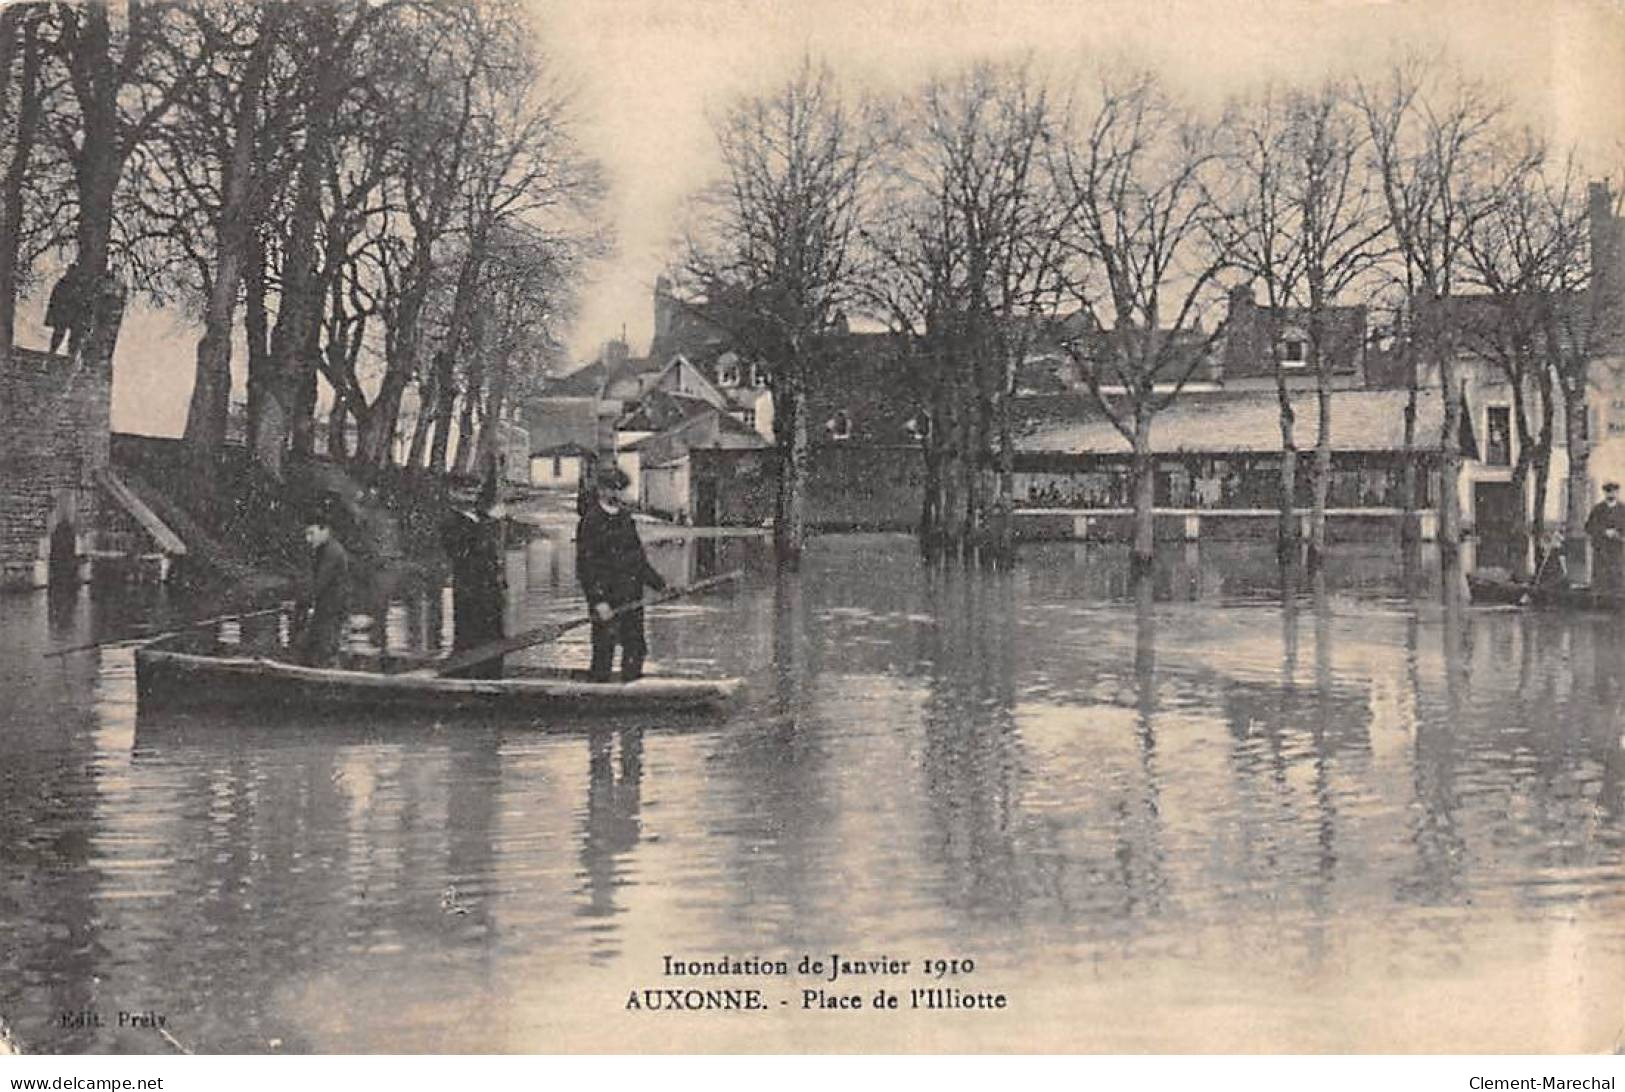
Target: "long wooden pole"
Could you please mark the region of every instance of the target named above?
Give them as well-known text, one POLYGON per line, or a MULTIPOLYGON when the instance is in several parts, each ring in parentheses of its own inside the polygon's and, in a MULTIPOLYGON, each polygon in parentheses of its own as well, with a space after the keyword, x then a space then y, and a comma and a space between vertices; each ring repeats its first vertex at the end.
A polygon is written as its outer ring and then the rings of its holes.
MULTIPOLYGON (((430 666, 436 675, 443 676, 509 653, 556 639, 563 634, 593 621, 593 617, 589 616, 534 628, 513 636, 486 643, 453 655, 430 666)), ((737 579, 744 574, 742 570, 736 570, 680 588, 670 590, 614 609, 609 617, 614 618, 642 608, 668 602, 737 579)), ((422 664, 403 665, 402 670, 423 670, 422 664)))
POLYGON ((211 625, 263 616, 284 611, 290 604, 280 603, 275 606, 251 612, 222 615, 197 620, 175 628, 142 635, 120 638, 111 638, 47 651, 44 655, 48 658, 57 657, 98 648, 132 644, 141 644, 211 625))

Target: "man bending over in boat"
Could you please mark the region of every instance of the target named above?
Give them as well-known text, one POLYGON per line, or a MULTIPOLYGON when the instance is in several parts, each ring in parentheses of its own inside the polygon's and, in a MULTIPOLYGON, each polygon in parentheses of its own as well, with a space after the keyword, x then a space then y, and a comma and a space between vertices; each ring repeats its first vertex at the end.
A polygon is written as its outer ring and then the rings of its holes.
POLYGON ((1555 590, 1566 589, 1569 585, 1569 580, 1563 544, 1563 528, 1557 528, 1548 533, 1543 553, 1536 572, 1535 584, 1538 588, 1555 590))
POLYGON ((296 627, 296 646, 299 662, 318 667, 331 666, 336 661, 349 615, 349 555, 333 534, 333 513, 336 506, 335 499, 330 495, 313 508, 306 521, 304 538, 311 551, 311 584, 309 593, 296 617, 302 624, 296 627))
POLYGON ((590 678, 599 683, 610 679, 616 644, 622 646, 621 681, 630 682, 640 678, 647 648, 641 607, 616 614, 617 610, 640 601, 644 585, 663 591, 667 583, 649 563, 631 515, 622 506, 621 495, 630 483, 626 475, 611 462, 594 471, 595 495, 583 514, 577 528, 577 573, 592 616, 592 660, 590 678))

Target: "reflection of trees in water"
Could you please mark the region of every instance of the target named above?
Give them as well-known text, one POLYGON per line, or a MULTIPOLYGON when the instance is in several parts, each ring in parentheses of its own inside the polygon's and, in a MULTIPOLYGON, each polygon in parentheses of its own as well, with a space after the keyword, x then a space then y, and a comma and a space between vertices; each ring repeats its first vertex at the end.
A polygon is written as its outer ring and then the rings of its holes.
MULTIPOLYGON (((1444 716, 1421 716, 1417 722, 1412 761, 1414 808, 1410 822, 1410 837, 1416 853, 1415 870, 1400 881, 1400 898, 1425 904, 1452 903, 1462 900, 1466 843, 1457 818, 1458 790, 1455 778, 1461 758, 1457 735, 1462 705, 1463 661, 1463 608, 1460 596, 1447 594, 1441 603, 1441 628, 1444 698, 1444 716)), ((1408 672, 1421 709, 1425 709, 1420 668, 1419 626, 1413 614, 1406 627, 1406 648, 1408 672)))
POLYGON ((729 854, 723 866, 731 878, 731 896, 722 907, 718 931, 749 944, 775 944, 790 948, 828 939, 842 892, 831 888, 827 865, 839 857, 828 852, 826 843, 834 837, 839 804, 834 798, 829 752, 831 727, 820 717, 811 691, 820 669, 805 603, 806 570, 798 576, 779 579, 772 588, 772 616, 764 620, 768 630, 769 673, 759 723, 740 725, 719 735, 706 775, 720 783, 716 798, 734 805, 713 820, 724 825, 703 833, 724 838, 729 854))
POLYGON ((939 622, 924 638, 930 673, 921 760, 928 812, 937 844, 929 848, 944 871, 950 903, 973 913, 1019 914, 1028 900, 1012 826, 1018 788, 1018 759, 1014 737, 1015 608, 1011 573, 945 568, 929 574, 928 610, 939 622))
MULTIPOLYGON (((643 766, 643 734, 641 728, 617 731, 594 731, 589 737, 589 777, 585 814, 582 822, 580 855, 586 900, 580 912, 587 917, 609 919, 619 912, 616 902, 629 855, 637 847, 641 832, 640 812, 643 766)), ((591 933, 589 958, 596 962, 606 962, 619 954, 616 931, 606 925, 591 933)))
POLYGON ((4 973, 0 973, 0 1012, 26 1050, 79 1053, 105 1046, 113 1034, 107 1029, 62 1027, 58 1016, 96 1007, 110 992, 97 981, 106 976, 107 942, 101 914, 104 875, 95 865, 96 809, 99 764, 95 755, 95 725, 87 710, 75 713, 65 701, 59 706, 49 695, 93 687, 96 656, 69 658, 47 670, 30 690, 40 706, 26 699, 6 717, 7 754, 0 766, 0 953, 4 953, 4 973))
POLYGON ((1264 904, 1272 913, 1283 906, 1300 906, 1308 912, 1308 942, 1319 945, 1343 862, 1356 854, 1346 845, 1338 803, 1349 789, 1370 776, 1372 710, 1364 683, 1346 683, 1337 663, 1337 622, 1324 571, 1308 573, 1293 565, 1278 575, 1281 649, 1279 679, 1273 686, 1236 677, 1224 681, 1222 702, 1230 738, 1228 765, 1235 791, 1236 875, 1215 878, 1227 897, 1264 904), (1309 611, 1313 687, 1300 686, 1304 616, 1309 611))

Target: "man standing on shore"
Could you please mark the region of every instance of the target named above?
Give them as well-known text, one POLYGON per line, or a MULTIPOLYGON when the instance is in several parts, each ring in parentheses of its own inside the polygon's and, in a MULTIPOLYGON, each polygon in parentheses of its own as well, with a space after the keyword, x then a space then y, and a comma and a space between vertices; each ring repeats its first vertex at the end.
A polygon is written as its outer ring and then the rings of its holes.
POLYGON ((641 600, 644 585, 663 591, 667 583, 649 563, 631 514, 621 505, 621 495, 630 482, 625 474, 611 462, 604 463, 594 473, 595 492, 576 528, 577 572, 592 618, 592 681, 605 683, 610 679, 616 644, 622 647, 621 681, 630 682, 640 677, 647 649, 641 608, 615 612, 641 600))
POLYGON ((53 288, 48 300, 44 324, 52 330, 49 353, 56 354, 66 339, 68 353, 71 355, 78 341, 78 334, 83 322, 87 295, 79 265, 74 262, 65 272, 53 288))
POLYGON ((1611 480, 1603 486, 1604 498, 1589 513, 1585 526, 1592 548, 1592 590, 1598 594, 1618 595, 1625 591, 1625 506, 1620 503, 1620 484, 1611 480))

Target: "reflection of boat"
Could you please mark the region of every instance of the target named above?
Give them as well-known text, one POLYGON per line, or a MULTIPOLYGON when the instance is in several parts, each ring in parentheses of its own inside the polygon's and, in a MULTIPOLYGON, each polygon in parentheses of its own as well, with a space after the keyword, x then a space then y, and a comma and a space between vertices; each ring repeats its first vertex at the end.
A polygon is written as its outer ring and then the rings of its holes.
POLYGON ((1503 578, 1468 575, 1467 579, 1471 598, 1474 603, 1491 604, 1511 604, 1575 610, 1625 610, 1625 595, 1595 593, 1587 586, 1543 586, 1503 578))
POLYGON ((592 683, 583 672, 557 668, 517 668, 501 679, 442 678, 433 673, 431 658, 416 658, 422 669, 400 670, 414 661, 391 656, 387 674, 377 655, 346 654, 338 667, 316 668, 269 658, 249 649, 188 634, 155 642, 136 651, 138 696, 141 707, 223 706, 425 710, 438 713, 581 714, 639 711, 669 712, 708 708, 733 696, 741 686, 740 680, 651 675, 630 683, 592 683))

